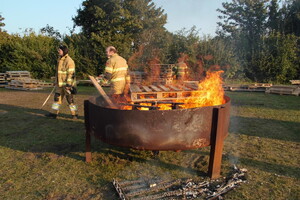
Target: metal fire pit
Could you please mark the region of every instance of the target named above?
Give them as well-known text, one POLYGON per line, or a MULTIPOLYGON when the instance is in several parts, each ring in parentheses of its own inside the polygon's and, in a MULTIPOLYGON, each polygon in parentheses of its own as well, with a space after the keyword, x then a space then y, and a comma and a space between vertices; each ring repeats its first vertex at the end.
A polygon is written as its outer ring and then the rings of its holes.
POLYGON ((151 110, 147 111, 137 110, 127 110, 111 109, 106 107, 102 104, 94 96, 84 102, 85 121, 86 131, 86 161, 91 162, 91 144, 90 146, 91 135, 100 140, 106 143, 113 145, 141 150, 153 150, 157 151, 166 150, 180 150, 195 149, 208 146, 211 146, 208 174, 211 178, 216 178, 220 176, 221 161, 222 157, 223 142, 228 134, 228 130, 230 114, 230 98, 225 96, 226 103, 221 105, 187 109, 163 110, 151 110))

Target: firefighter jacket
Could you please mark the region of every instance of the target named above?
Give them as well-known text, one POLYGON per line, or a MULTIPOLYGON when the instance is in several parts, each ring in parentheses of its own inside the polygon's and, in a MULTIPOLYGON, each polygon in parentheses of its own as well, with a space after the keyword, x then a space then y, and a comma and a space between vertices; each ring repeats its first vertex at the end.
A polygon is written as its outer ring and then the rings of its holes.
POLYGON ((56 83, 58 87, 62 87, 67 85, 70 86, 74 86, 76 85, 75 72, 75 64, 71 57, 67 54, 63 56, 58 60, 57 72, 56 77, 56 83))
POLYGON ((126 78, 128 73, 128 68, 127 61, 116 53, 113 55, 107 60, 105 70, 105 76, 111 83, 111 94, 122 94, 124 91, 125 86, 126 82, 126 78))
POLYGON ((178 62, 178 75, 180 76, 184 76, 186 73, 187 68, 188 68, 186 64, 184 62, 180 62, 179 64, 178 62))

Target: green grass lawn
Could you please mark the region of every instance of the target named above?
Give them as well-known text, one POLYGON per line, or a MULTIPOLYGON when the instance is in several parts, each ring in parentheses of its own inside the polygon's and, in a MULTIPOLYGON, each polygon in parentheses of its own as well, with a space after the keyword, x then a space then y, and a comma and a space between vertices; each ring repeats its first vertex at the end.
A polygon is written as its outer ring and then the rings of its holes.
MULTIPOLYGON (((63 106, 62 115, 56 120, 43 117, 52 104, 52 98, 43 109, 39 109, 51 90, 30 92, 0 89, 0 187, 0 199, 100 199, 109 200, 118 198, 112 185, 113 177, 122 180, 131 180, 160 177, 166 180, 172 180, 180 178, 191 178, 197 181, 208 180, 206 175, 209 157, 209 147, 179 152, 162 151, 157 159, 153 159, 151 152, 116 147, 92 140, 93 163, 85 163, 85 133, 83 111, 83 101, 91 96, 98 95, 95 88, 81 86, 76 98, 79 109, 79 120, 72 120, 67 105, 63 106)), ((247 182, 225 195, 226 199, 283 199, 300 200, 300 97, 292 96, 284 96, 260 93, 232 92, 226 92, 232 101, 231 118, 229 136, 225 139, 222 167, 222 176, 227 176, 234 164, 241 168, 248 168, 247 182)))

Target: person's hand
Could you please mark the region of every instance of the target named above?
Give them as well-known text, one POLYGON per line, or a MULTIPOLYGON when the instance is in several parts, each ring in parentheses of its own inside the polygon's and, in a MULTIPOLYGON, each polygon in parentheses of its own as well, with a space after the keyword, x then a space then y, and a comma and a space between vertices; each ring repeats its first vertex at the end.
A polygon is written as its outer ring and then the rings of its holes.
POLYGON ((65 89, 70 91, 72 86, 68 84, 65 86, 65 89))

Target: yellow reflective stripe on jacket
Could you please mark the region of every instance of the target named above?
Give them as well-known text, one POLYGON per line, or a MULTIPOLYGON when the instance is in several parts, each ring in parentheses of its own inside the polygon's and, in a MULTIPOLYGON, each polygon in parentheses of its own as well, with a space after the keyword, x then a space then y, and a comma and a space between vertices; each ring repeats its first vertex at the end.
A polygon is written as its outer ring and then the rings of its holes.
POLYGON ((112 73, 113 72, 113 68, 111 67, 106 67, 105 70, 107 73, 112 73))
POLYGON ((59 74, 67 74, 67 71, 58 71, 59 74))
POLYGON ((127 71, 128 67, 119 67, 121 68, 117 68, 113 69, 113 72, 126 71, 127 71))
POLYGON ((59 82, 59 87, 65 86, 67 84, 64 82, 59 82))
POLYGON ((70 72, 74 72, 75 70, 75 68, 70 68, 66 71, 70 72))
POLYGON ((125 77, 121 77, 117 78, 111 79, 111 82, 124 81, 125 81, 125 77))
POLYGON ((128 67, 122 67, 118 68, 106 67, 105 70, 107 73, 111 73, 123 71, 127 71, 128 67))

